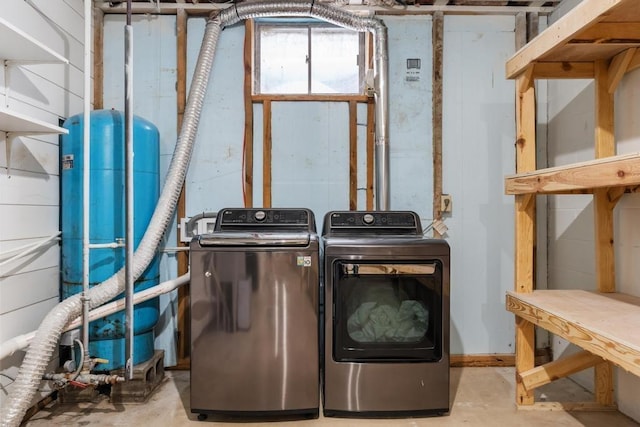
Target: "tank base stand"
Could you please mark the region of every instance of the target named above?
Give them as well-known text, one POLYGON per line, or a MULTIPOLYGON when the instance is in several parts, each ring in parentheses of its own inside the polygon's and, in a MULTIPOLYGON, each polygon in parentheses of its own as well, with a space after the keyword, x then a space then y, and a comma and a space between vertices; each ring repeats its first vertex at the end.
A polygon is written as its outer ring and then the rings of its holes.
MULTIPOLYGON (((152 358, 147 361, 133 366, 133 378, 124 382, 112 386, 110 399, 113 403, 144 403, 161 382, 164 377, 164 351, 160 350, 156 350, 152 358)), ((124 368, 119 370, 111 371, 111 374, 116 374, 121 376, 125 376, 124 368)))

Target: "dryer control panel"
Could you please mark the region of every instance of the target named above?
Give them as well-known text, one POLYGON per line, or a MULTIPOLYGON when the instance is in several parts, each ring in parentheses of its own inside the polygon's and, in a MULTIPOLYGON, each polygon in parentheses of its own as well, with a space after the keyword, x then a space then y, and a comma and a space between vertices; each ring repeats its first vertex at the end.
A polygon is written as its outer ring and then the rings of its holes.
POLYGON ((416 213, 411 211, 337 211, 328 213, 325 219, 324 230, 324 234, 364 233, 369 234, 373 233, 384 234, 422 234, 420 220, 416 213))

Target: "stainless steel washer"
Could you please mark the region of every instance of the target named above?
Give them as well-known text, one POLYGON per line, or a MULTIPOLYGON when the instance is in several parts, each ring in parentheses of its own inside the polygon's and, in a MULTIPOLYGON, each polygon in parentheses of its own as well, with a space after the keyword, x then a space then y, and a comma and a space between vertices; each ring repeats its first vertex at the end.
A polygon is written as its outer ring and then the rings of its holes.
POLYGON ((194 238, 190 246, 191 266, 191 411, 205 418, 207 414, 237 417, 317 417, 319 410, 319 244, 313 213, 306 209, 224 209, 218 213, 214 233, 194 238))
POLYGON ((323 411, 326 416, 395 417, 441 414, 449 412, 449 247, 445 240, 424 239, 418 216, 412 212, 345 212, 328 212, 325 218, 323 232, 324 250, 325 316, 324 324, 323 411))

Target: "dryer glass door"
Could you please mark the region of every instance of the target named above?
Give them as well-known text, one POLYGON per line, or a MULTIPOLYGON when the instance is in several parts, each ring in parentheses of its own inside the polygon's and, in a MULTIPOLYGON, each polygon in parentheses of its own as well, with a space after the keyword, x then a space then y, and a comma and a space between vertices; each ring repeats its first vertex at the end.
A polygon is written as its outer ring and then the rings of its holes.
POLYGON ((338 261, 334 263, 333 275, 334 285, 334 360, 339 361, 374 361, 378 362, 419 361, 438 361, 442 356, 442 263, 439 259, 420 262, 368 262, 338 261))

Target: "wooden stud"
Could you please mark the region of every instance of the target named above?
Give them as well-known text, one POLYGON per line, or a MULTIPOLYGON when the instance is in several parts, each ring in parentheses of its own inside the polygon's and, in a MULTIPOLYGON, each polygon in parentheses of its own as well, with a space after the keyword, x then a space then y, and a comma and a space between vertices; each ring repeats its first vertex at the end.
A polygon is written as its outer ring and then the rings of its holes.
POLYGON ((244 183, 243 187, 244 207, 253 207, 253 176, 254 160, 253 155, 254 143, 253 128, 254 124, 253 115, 253 101, 252 97, 253 93, 253 66, 253 51, 254 29, 254 21, 250 19, 245 21, 244 58, 244 111, 245 115, 244 132, 244 142, 243 146, 244 152, 243 157, 244 183))
POLYGON ((489 355, 483 354, 452 354, 450 357, 450 367, 513 367, 515 364, 515 356, 512 354, 493 354, 489 355))
POLYGON ((603 361, 603 362, 595 366, 594 372, 595 392, 595 399, 597 403, 606 406, 610 406, 614 405, 614 385, 613 376, 614 378, 613 365, 609 362, 603 361))
POLYGON ((608 92, 613 95, 619 83, 627 71, 632 59, 637 51, 637 48, 631 48, 615 56, 611 62, 608 72, 608 92))
MULTIPOLYGON (((374 210, 374 161, 375 139, 375 101, 373 97, 368 97, 367 102, 367 128, 366 151, 366 210, 374 210)), ((373 66, 374 54, 373 50, 374 48, 373 37, 372 33, 367 35, 365 49, 367 53, 367 68, 372 70, 373 66)))
POLYGON ((526 73, 517 80, 517 86, 519 89, 516 100, 516 132, 517 136, 516 147, 516 172, 519 173, 532 171, 536 169, 536 121, 535 98, 535 89, 534 82, 529 73, 526 73))
POLYGON ((373 98, 369 98, 367 104, 367 126, 366 149, 366 210, 373 210, 374 206, 374 155, 375 133, 375 104, 373 98))
MULTIPOLYGON (((187 51, 187 26, 188 16, 186 12, 180 11, 176 16, 176 28, 177 68, 177 127, 179 132, 182 125, 186 103, 186 77, 187 51)), ((190 362, 190 313, 189 300, 190 292, 188 286, 181 286, 178 290, 177 336, 177 365, 188 369, 190 362)), ((177 204, 176 218, 179 224, 180 218, 186 217, 186 189, 184 183, 177 204)), ((185 251, 176 253, 178 275, 186 274, 188 270, 188 255, 185 251)), ((185 246, 178 237, 177 246, 185 246)))
POLYGON ((526 45, 527 41, 527 21, 526 12, 518 12, 515 16, 515 50, 518 51, 526 45))
POLYGON ((272 135, 271 122, 272 118, 271 105, 271 101, 263 101, 263 207, 268 208, 272 207, 272 173, 271 169, 272 161, 272 135))
POLYGON ((595 96, 595 157, 600 158, 614 156, 615 152, 614 123, 614 97, 609 91, 609 65, 607 61, 596 61, 594 66, 595 74, 594 82, 596 91, 595 96))
POLYGON ((357 210, 357 201, 358 197, 357 190, 357 183, 358 179, 357 172, 357 139, 358 130, 357 127, 357 101, 350 101, 349 104, 349 210, 357 210))
MULTIPOLYGON (((515 288, 516 292, 531 293, 534 288, 534 282, 535 220, 536 216, 535 205, 535 196, 529 195, 517 195, 515 199, 515 288)), ((516 173, 528 172, 536 169, 536 130, 535 85, 532 77, 533 67, 516 81, 517 92, 516 97, 516 173)), ((533 324, 522 318, 516 316, 516 333, 515 342, 516 364, 516 404, 521 405, 534 405, 534 396, 532 392, 527 390, 522 382, 519 374, 533 368, 535 361, 535 329, 533 324)), ((517 30, 526 32, 526 19, 523 26, 517 30)))
MULTIPOLYGON (((596 276, 599 292, 615 292, 615 263, 614 242, 613 207, 609 200, 607 189, 596 189, 594 193, 595 249, 596 276)), ((595 153, 596 159, 615 155, 614 120, 614 96, 609 90, 611 82, 609 78, 609 65, 607 61, 601 60, 595 62, 594 69, 595 73, 595 153)), ((596 366, 594 373, 594 391, 596 402, 605 405, 613 404, 613 367, 608 361, 596 366)))
POLYGON ((596 262, 596 274, 599 292, 615 292, 615 261, 613 231, 614 227, 613 206, 609 199, 608 188, 594 190, 594 208, 595 230, 596 262))
POLYGON ((579 352, 562 358, 520 373, 521 380, 524 386, 528 390, 533 390, 543 385, 548 384, 557 379, 563 378, 591 367, 603 362, 602 358, 585 350, 579 352))
POLYGON ((527 15, 527 41, 531 41, 533 39, 538 35, 539 31, 539 14, 536 12, 528 12, 527 15))
POLYGON ((104 36, 104 12, 100 9, 96 7, 93 7, 93 80, 93 106, 94 110, 102 109, 104 102, 104 46, 103 40, 104 36))
POLYGON ((348 102, 353 101, 362 102, 366 102, 368 97, 365 95, 345 94, 347 95, 335 94, 285 94, 281 95, 277 94, 255 94, 252 99, 256 102, 272 101, 289 102, 302 101, 321 102, 348 102))
POLYGON ((519 405, 532 405, 534 402, 534 394, 525 387, 521 379, 521 373, 528 371, 534 367, 535 357, 534 359, 535 349, 535 335, 534 324, 520 317, 516 316, 516 352, 515 356, 516 374, 516 403, 519 405))
POLYGON ((605 412, 618 410, 616 404, 610 405, 602 405, 596 402, 539 402, 528 406, 522 406, 518 407, 519 410, 540 411, 548 412, 551 411, 574 412, 590 412, 601 411, 605 412))
POLYGON ((636 51, 627 68, 627 72, 633 71, 634 70, 638 68, 640 68, 640 49, 636 49, 636 51))
MULTIPOLYGON (((441 205, 441 201, 443 190, 442 157, 443 145, 443 46, 444 18, 442 12, 435 12, 433 16, 432 31, 433 56, 432 67, 432 128, 433 172, 433 220, 439 220, 442 218, 441 205)), ((433 233, 434 237, 437 238, 443 237, 434 228, 433 233)))
POLYGON ((515 195, 515 202, 516 215, 515 220, 516 225, 515 272, 515 288, 516 292, 528 293, 533 291, 534 287, 533 280, 533 268, 534 264, 533 243, 535 237, 534 232, 535 210, 535 195, 515 195))

